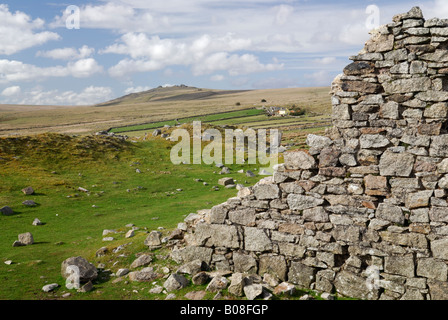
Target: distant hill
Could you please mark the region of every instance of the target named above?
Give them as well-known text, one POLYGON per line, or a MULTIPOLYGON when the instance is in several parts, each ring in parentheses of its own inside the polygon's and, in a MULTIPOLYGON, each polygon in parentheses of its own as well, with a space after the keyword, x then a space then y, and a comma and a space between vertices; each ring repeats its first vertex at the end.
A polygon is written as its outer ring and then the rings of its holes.
POLYGON ((133 93, 102 103, 95 105, 97 107, 111 106, 123 104, 134 104, 151 102, 184 101, 200 100, 214 97, 222 95, 246 92, 252 90, 224 90, 206 89, 182 85, 175 85, 177 86, 162 87, 162 86, 141 92, 133 93))

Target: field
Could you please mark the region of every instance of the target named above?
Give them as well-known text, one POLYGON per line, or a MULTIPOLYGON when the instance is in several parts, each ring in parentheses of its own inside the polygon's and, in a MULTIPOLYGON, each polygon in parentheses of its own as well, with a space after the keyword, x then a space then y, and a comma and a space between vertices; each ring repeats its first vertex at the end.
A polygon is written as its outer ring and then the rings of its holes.
MULTIPOLYGON (((84 107, 24 106, 0 106, 0 173, 0 207, 9 206, 15 211, 13 216, 0 215, 0 277, 1 281, 0 300, 37 300, 44 299, 103 300, 164 299, 166 295, 148 293, 153 284, 122 281, 116 282, 110 275, 133 261, 139 253, 147 251, 143 243, 149 231, 160 230, 166 237, 189 214, 202 209, 208 209, 236 195, 237 190, 219 186, 217 191, 213 188, 222 176, 215 165, 173 165, 170 160, 170 151, 174 143, 151 135, 153 130, 166 124, 174 125, 174 119, 184 122, 199 120, 211 125, 230 125, 255 128, 280 128, 283 132, 283 144, 302 149, 307 133, 322 133, 329 124, 329 105, 328 88, 289 89, 224 92, 186 87, 155 89, 121 98, 101 105, 84 107), (97 265, 103 264, 101 276, 95 283, 93 291, 86 293, 66 290, 60 270, 61 262, 70 256, 83 256, 97 265), (268 117, 259 108, 263 99, 267 101, 266 105, 297 105, 306 110, 305 115, 298 117, 268 117), (32 232, 35 242, 32 246, 12 247, 19 233, 32 232), (127 141, 91 133, 110 129, 114 133, 130 135, 127 141), (103 242, 103 232, 107 228, 118 232, 111 234, 116 240, 103 242), (59 283, 59 287, 51 293, 42 292, 42 287, 50 283, 59 283), (123 236, 130 229, 129 223, 137 228, 135 237, 128 239, 123 236), (107 247, 110 253, 104 257, 96 257, 95 252, 102 247, 107 247), (31 185, 36 193, 27 196, 20 190, 31 185), (25 200, 33 200, 38 205, 30 207, 21 203, 25 200), (39 226, 31 225, 36 217, 44 223, 39 226)), ((262 176, 248 177, 238 170, 258 172, 259 165, 226 165, 232 170, 226 175, 247 186, 255 184, 262 176)), ((166 257, 168 252, 162 249, 153 251, 155 262, 159 267, 176 268, 166 257)))
POLYGON ((224 91, 186 87, 171 87, 167 88, 157 88, 142 93, 134 94, 96 106, 30 106, 0 105, 0 136, 5 136, 54 132, 70 134, 90 134, 98 131, 127 126, 145 124, 162 121, 170 121, 180 118, 196 117, 202 115, 249 109, 264 106, 285 106, 293 104, 307 110, 309 114, 316 114, 330 116, 331 110, 329 88, 302 88, 237 91, 224 91), (261 103, 264 99, 267 103, 261 103))
MULTIPOLYGON (((76 138, 53 134, 44 134, 29 138, 0 140, 1 159, 0 164, 0 203, 11 207, 16 214, 9 216, 0 215, 0 223, 2 227, 0 247, 0 276, 2 283, 0 299, 46 299, 60 296, 66 290, 60 272, 61 262, 71 256, 82 256, 99 263, 104 262, 114 271, 135 260, 135 253, 146 250, 143 244, 147 232, 163 227, 166 235, 189 214, 198 210, 209 208, 236 195, 236 189, 225 189, 221 185, 218 192, 212 188, 222 176, 218 174, 219 169, 213 165, 174 165, 170 162, 169 153, 172 144, 162 139, 154 139, 136 144, 120 143, 106 137, 76 138), (129 230, 126 225, 131 223, 140 229, 134 238, 126 239, 122 233, 112 235, 118 240, 111 242, 102 242, 103 229, 112 229, 123 232, 129 230), (120 245, 132 243, 118 254, 107 257, 113 261, 104 261, 95 257, 96 250, 106 245, 112 250, 120 245), (25 232, 32 232, 35 241, 33 245, 22 247, 11 247, 18 235, 25 232), (46 284, 55 282, 62 284, 61 288, 50 294, 42 293, 41 288, 46 284), (35 188, 35 194, 27 196, 20 191, 27 186, 35 188), (25 200, 33 200, 38 204, 34 207, 27 207, 21 203, 25 200), (44 222, 43 226, 32 226, 35 217, 44 222), (89 192, 78 191, 79 187, 86 188, 89 192), (10 266, 3 263, 9 260, 13 261, 10 266)), ((122 283, 114 285, 98 283, 96 291, 89 294, 74 294, 74 299, 132 299, 132 286, 126 286, 122 283)), ((254 170, 258 167, 233 165, 230 176, 246 185, 254 184, 260 177, 248 178, 237 170, 254 170)))

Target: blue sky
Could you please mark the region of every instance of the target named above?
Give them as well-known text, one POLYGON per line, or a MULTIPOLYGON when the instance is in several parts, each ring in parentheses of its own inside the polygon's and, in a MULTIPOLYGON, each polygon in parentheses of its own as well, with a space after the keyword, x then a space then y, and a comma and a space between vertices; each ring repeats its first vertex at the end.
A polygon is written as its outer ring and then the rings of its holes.
POLYGON ((244 0, 188 0, 94 0, 88 1, 70 0, 66 2, 26 0, 0 1, 0 103, 21 104, 88 105, 112 99, 129 93, 146 90, 162 85, 184 84, 203 88, 226 89, 254 89, 323 86, 329 86, 332 80, 349 62, 348 57, 357 53, 362 49, 372 26, 389 23, 395 14, 406 12, 414 6, 420 6, 426 18, 448 18, 448 0, 411 1, 407 0, 391 1, 346 0, 342 1, 316 0, 244 0), (68 6, 74 6, 79 11, 67 11, 68 6), (70 27, 79 22, 79 28, 67 28, 67 22, 70 27))

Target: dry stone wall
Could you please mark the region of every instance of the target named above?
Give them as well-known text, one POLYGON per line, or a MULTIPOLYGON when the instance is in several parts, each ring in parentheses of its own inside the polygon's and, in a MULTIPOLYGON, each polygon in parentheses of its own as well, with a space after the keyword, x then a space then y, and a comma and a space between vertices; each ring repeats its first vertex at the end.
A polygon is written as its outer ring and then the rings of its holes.
POLYGON ((325 136, 308 135, 309 151, 285 152, 285 163, 271 176, 260 181, 254 186, 239 190, 238 196, 212 208, 190 216, 185 221, 188 226, 182 245, 172 250, 172 257, 181 263, 199 258, 217 269, 246 273, 270 274, 301 287, 363 299, 448 299, 448 205, 447 200, 448 176, 448 20, 433 19, 425 20, 420 9, 416 7, 407 13, 394 16, 393 22, 374 31, 363 49, 332 83, 333 126, 325 136))

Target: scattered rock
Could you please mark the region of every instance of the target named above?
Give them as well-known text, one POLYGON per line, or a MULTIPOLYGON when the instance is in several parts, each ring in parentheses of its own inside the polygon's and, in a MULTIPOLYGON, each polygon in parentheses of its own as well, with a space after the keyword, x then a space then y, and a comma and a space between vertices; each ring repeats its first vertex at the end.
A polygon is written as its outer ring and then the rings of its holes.
POLYGON ((160 277, 160 275, 155 272, 154 271, 153 267, 146 267, 139 271, 134 271, 129 273, 129 280, 133 281, 144 282, 150 282, 160 277))
POLYGON ((161 239, 162 237, 162 233, 158 231, 151 231, 143 243, 151 249, 155 249, 160 248, 162 243, 161 239))
POLYGON ((18 240, 21 244, 26 246, 27 245, 31 245, 35 242, 34 241, 32 234, 30 232, 26 232, 18 235, 18 240))
POLYGON ((146 254, 142 254, 135 260, 134 260, 130 266, 131 269, 139 268, 140 267, 149 265, 153 260, 153 259, 152 255, 146 254))
POLYGON ((26 200, 22 202, 22 204, 29 207, 33 207, 37 205, 33 200, 26 200))
POLYGON ((245 295, 248 300, 253 300, 259 296, 263 294, 263 288, 261 284, 254 284, 256 283, 253 284, 244 286, 243 290, 245 295))
POLYGON ((59 284, 55 283, 51 283, 53 284, 49 284, 42 287, 42 291, 46 292, 50 292, 57 288, 58 286, 59 288, 59 284))
POLYGON ((44 225, 43 224, 38 218, 35 218, 32 223, 32 225, 36 226, 40 225, 44 225))
POLYGON ((87 261, 85 258, 79 256, 77 257, 71 257, 63 261, 61 265, 61 273, 64 278, 68 278, 75 272, 79 276, 79 280, 81 283, 90 281, 95 280, 98 276, 98 272, 95 266, 87 261))
POLYGON ((125 235, 125 238, 130 238, 135 236, 135 231, 133 229, 129 230, 125 235))
POLYGON ((234 182, 233 178, 227 177, 225 178, 219 179, 218 182, 219 185, 227 186, 228 185, 233 185, 234 183, 234 182))
POLYGON ((0 208, 0 212, 3 214, 1 215, 10 216, 14 214, 13 209, 8 206, 3 206, 5 207, 0 208))
POLYGON ((25 195, 31 195, 35 193, 34 189, 30 186, 28 187, 27 187, 21 190, 25 195))
POLYGON ((176 273, 172 273, 165 282, 164 281, 163 287, 169 292, 181 289, 187 286, 188 286, 189 282, 185 277, 176 273))
POLYGON ((222 276, 218 275, 214 277, 213 278, 208 285, 206 289, 207 291, 212 292, 217 292, 227 288, 228 283, 229 285, 229 280, 222 276))
POLYGON ((202 300, 206 294, 206 291, 200 290, 202 291, 192 291, 187 293, 184 297, 190 300, 202 300))
POLYGON ((130 270, 126 268, 122 268, 120 269, 116 272, 116 276, 119 277, 121 277, 127 275, 130 271, 130 270))
POLYGON ((89 292, 93 290, 93 283, 90 281, 87 282, 87 283, 82 286, 82 287, 78 289, 78 292, 83 293, 89 292))

